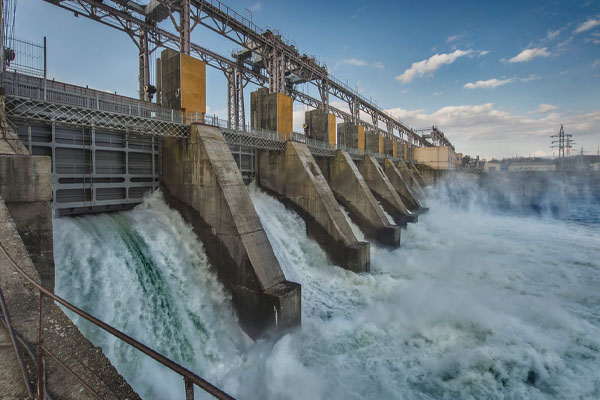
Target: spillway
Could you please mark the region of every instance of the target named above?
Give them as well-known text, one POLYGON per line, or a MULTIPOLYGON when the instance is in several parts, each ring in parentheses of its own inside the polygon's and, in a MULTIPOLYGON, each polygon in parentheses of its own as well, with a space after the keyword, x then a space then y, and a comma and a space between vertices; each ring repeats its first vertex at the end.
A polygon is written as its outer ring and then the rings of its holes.
MULTIPOLYGON (((56 290, 60 295, 202 375, 240 399, 327 399, 548 398, 598 398, 600 394, 600 261, 600 223, 592 218, 563 218, 537 213, 512 212, 485 201, 485 194, 465 182, 455 181, 431 191, 428 205, 431 210, 403 233, 402 248, 391 250, 372 246, 371 274, 356 274, 332 265, 319 245, 307 236, 303 219, 251 184, 249 191, 262 223, 287 278, 302 284, 302 328, 275 341, 263 340, 253 342, 239 329, 227 294, 210 268, 201 244, 176 212, 169 210, 157 191, 131 212, 55 220, 56 290)), ((172 398, 184 395, 180 377, 169 375, 159 366, 76 320, 87 336, 104 351, 129 382, 145 398, 172 398)), ((582 207, 591 215, 600 215, 597 201, 582 207)))

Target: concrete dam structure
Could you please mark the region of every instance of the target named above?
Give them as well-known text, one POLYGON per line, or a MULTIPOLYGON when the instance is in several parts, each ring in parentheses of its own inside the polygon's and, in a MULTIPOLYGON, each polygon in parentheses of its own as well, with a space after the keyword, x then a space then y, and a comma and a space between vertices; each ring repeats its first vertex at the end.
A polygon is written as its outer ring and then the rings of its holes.
MULTIPOLYGON (((149 88, 147 48, 151 26, 132 15, 143 13, 147 20, 163 16, 164 2, 152 2, 142 9, 132 3, 123 7, 133 7, 128 17, 115 12, 109 2, 96 8, 140 26, 140 100, 40 77, 17 69, 2 70, 0 161, 0 221, 3 225, 1 272, 13 286, 1 285, 9 306, 3 312, 13 347, 37 347, 37 356, 23 363, 20 355, 11 373, 38 368, 34 378, 40 398, 48 391, 59 395, 55 386, 65 375, 80 376, 85 389, 108 398, 138 397, 102 354, 94 355, 94 348, 67 317, 87 320, 155 360, 183 378, 187 397, 192 399, 195 386, 223 399, 228 395, 174 361, 90 315, 54 293, 53 219, 130 210, 144 201, 151 192, 161 189, 167 204, 181 216, 201 242, 213 272, 230 297, 237 323, 250 338, 280 337, 302 325, 302 285, 287 278, 247 188, 250 182, 300 216, 308 234, 326 255, 329 262, 354 274, 368 274, 371 269, 371 244, 395 250, 402 245, 401 231, 428 210, 425 203, 425 181, 411 156, 413 147, 451 145, 444 135, 422 137, 328 75, 320 66, 288 51, 279 38, 267 32, 254 33, 235 63, 195 46, 182 29, 181 49, 164 48, 156 62, 156 87, 149 88), (206 68, 216 62, 228 75, 228 121, 207 117, 206 68), (76 343, 78 359, 63 363, 64 344, 52 339, 54 349, 45 347, 43 324, 60 320, 76 343), (308 103, 315 109, 306 112, 304 133, 293 132, 293 101, 308 103), (325 90, 320 101, 294 90, 294 84, 314 81, 325 90), (263 86, 250 94, 250 124, 246 126, 243 95, 244 77, 263 86), (350 115, 329 105, 329 91, 349 101, 350 115), (260 46, 283 57, 275 63, 256 59, 260 46), (44 359, 58 360, 55 365, 44 372, 44 359), (26 322, 39 312, 39 327, 26 322), (189 54, 194 47, 204 56, 197 58, 189 54), (71 311, 66 316, 52 301, 71 311), (361 111, 372 118, 371 123, 361 119, 361 111), (27 295, 25 304, 18 301, 21 291, 27 295), (149 101, 155 89, 158 102, 149 101), (84 369, 90 361, 99 368, 84 369), (7 318, 12 314, 15 330, 7 318)), ((243 30, 210 2, 200 2, 216 17, 243 30)), ((59 6, 69 9, 77 2, 64 1, 59 6)))

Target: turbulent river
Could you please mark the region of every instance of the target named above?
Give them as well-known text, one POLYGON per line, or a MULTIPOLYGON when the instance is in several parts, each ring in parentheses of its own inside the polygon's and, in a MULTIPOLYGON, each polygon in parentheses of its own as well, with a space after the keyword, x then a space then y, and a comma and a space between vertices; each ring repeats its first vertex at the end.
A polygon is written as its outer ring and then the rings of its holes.
MULTIPOLYGON (((251 197, 287 279, 302 284, 303 327, 276 340, 251 341, 238 326, 229 297, 209 265, 202 245, 179 214, 168 208, 158 191, 130 212, 54 220, 57 293, 96 316, 187 367, 240 399, 472 399, 600 398, 600 199, 591 197, 569 205, 566 213, 545 212, 543 207, 528 211, 486 201, 486 194, 467 182, 455 181, 430 191, 427 203, 431 211, 402 232, 402 248, 391 251, 371 244, 371 274, 359 275, 332 265, 316 242, 306 236, 303 219, 251 184, 251 197)), ((100 347, 141 397, 152 399, 183 398, 183 379, 81 320, 74 319, 87 337, 100 347)))

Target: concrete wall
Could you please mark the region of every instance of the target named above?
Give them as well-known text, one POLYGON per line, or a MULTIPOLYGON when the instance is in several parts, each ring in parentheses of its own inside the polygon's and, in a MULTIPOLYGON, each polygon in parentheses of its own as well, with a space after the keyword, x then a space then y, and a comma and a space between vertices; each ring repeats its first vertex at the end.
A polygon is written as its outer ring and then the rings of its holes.
POLYGON ((325 158, 318 161, 336 198, 349 212, 353 220, 358 224, 365 235, 387 246, 396 247, 400 246, 400 227, 390 224, 382 209, 377 202, 364 179, 348 153, 344 151, 338 150, 335 158, 325 158))
POLYGON ((52 198, 52 179, 50 157, 22 155, 0 154, 0 195, 5 201, 7 207, 42 279, 43 286, 49 290, 54 291, 53 233, 51 204, 52 198))
POLYGON ((364 159, 358 163, 358 168, 374 195, 379 199, 386 210, 394 219, 398 225, 405 226, 409 222, 417 222, 417 216, 411 213, 403 203, 401 199, 375 158, 370 155, 365 155, 364 159))
POLYGON ((297 142, 287 141, 285 152, 270 151, 259 151, 258 160, 259 175, 259 185, 279 197, 284 203, 293 207, 305 219, 308 233, 319 242, 338 265, 356 272, 367 272, 370 268, 370 262, 369 243, 358 241, 352 231, 335 198, 333 193, 306 145, 297 142))
POLYGON ((233 301, 242 326, 251 336, 256 337, 272 327, 281 331, 300 324, 301 308, 300 285, 287 281, 273 252, 228 146, 218 128, 204 125, 192 124, 190 139, 163 138, 162 163, 162 186, 169 204, 178 210, 187 221, 192 224, 196 233, 204 243, 207 254, 218 275, 233 295, 233 301))
POLYGON ((456 169, 457 161, 457 157, 455 152, 451 147, 445 146, 440 147, 435 147, 413 148, 413 159, 417 161, 420 164, 424 164, 434 169, 440 169, 445 170, 452 169, 456 169))

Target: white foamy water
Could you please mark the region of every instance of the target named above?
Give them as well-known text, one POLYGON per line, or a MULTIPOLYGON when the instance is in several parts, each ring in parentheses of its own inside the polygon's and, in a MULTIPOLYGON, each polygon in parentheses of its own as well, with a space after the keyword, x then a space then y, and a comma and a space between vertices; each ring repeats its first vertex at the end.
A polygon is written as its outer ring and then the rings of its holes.
MULTIPOLYGON (((57 291, 85 309, 198 372, 237 397, 248 399, 307 399, 569 398, 600 399, 600 228, 538 217, 500 215, 467 199, 458 208, 442 188, 426 202, 431 211, 402 232, 402 248, 391 251, 371 245, 371 274, 357 275, 330 264, 324 252, 306 234, 302 218, 251 185, 251 197, 287 278, 302 284, 303 327, 275 342, 259 341, 252 344, 235 323, 228 297, 210 270, 201 247, 177 213, 168 210, 157 193, 132 212, 55 221, 57 280, 57 291)), ((84 329, 140 393, 149 398, 171 398, 182 392, 180 378, 171 376, 165 384, 163 370, 96 332, 84 329)))

